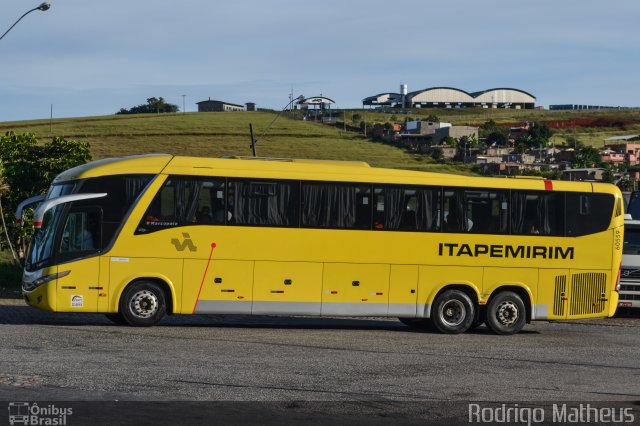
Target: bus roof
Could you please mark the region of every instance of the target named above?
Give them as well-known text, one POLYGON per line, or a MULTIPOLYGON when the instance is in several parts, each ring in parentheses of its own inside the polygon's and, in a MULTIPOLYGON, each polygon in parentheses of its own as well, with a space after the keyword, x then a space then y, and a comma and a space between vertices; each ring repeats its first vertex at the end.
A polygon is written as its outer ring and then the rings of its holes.
POLYGON ((291 179, 381 183, 419 185, 442 185, 461 186, 469 188, 485 188, 508 189, 515 188, 533 190, 556 190, 586 192, 600 192, 616 194, 620 191, 615 185, 586 182, 550 181, 543 179, 499 179, 487 177, 475 177, 440 173, 393 169, 371 167, 365 162, 325 160, 241 157, 230 157, 218 158, 175 156, 167 154, 148 154, 98 160, 68 170, 55 177, 53 184, 84 178, 121 174, 165 174, 207 176, 244 177, 271 179, 291 179))

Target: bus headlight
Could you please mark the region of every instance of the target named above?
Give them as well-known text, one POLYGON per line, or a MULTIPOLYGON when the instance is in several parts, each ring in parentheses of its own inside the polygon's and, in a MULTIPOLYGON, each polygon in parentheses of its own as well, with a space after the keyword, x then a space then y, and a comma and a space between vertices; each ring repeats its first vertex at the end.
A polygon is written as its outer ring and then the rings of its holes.
POLYGON ((43 276, 30 282, 22 281, 22 288, 24 292, 30 292, 34 290, 44 284, 53 280, 64 277, 70 274, 70 270, 66 270, 68 271, 64 271, 57 273, 43 276))

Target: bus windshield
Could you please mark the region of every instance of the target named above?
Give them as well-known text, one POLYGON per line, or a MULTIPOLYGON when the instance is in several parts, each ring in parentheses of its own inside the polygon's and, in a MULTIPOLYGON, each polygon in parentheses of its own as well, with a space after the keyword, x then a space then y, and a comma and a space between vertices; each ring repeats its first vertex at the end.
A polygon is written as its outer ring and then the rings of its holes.
POLYGON ((631 254, 635 255, 640 254, 640 227, 637 228, 633 226, 625 226, 624 239, 623 254, 631 254))
POLYGON ((26 269, 30 271, 41 268, 53 257, 53 249, 57 225, 60 219, 63 205, 58 205, 45 213, 42 226, 41 228, 37 230, 32 240, 31 245, 26 262, 26 269))
POLYGON ((72 252, 86 255, 100 253, 112 242, 128 212, 154 176, 146 174, 142 175, 117 175, 88 178, 51 186, 47 195, 47 200, 73 194, 107 193, 106 197, 75 201, 58 205, 45 213, 42 226, 33 237, 25 266, 27 271, 33 271, 55 263, 72 252), (85 230, 101 237, 90 254, 84 241, 81 245, 78 239, 85 230), (82 212, 74 211, 75 208, 92 209, 82 212), (69 240, 73 236, 75 241, 69 240))

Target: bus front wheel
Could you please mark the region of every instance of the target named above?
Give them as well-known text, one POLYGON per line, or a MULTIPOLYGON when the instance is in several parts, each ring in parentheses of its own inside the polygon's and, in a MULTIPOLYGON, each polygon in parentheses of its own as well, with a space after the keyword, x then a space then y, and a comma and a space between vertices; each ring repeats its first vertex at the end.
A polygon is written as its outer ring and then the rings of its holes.
POLYGON ((509 291, 505 291, 498 294, 490 300, 487 306, 486 317, 486 324, 488 328, 496 334, 505 335, 510 335, 519 332, 524 326, 526 322, 526 309, 521 297, 517 293, 509 291))
POLYGON ((162 289, 156 283, 148 281, 139 281, 130 285, 124 292, 120 301, 120 313, 128 324, 134 326, 151 326, 157 324, 164 316, 166 312, 166 306, 165 295, 162 289))
POLYGON ((438 331, 448 334, 455 334, 462 333, 468 330, 474 321, 475 316, 473 303, 467 294, 459 290, 452 289, 445 291, 436 297, 432 307, 431 318, 433 325, 438 331))

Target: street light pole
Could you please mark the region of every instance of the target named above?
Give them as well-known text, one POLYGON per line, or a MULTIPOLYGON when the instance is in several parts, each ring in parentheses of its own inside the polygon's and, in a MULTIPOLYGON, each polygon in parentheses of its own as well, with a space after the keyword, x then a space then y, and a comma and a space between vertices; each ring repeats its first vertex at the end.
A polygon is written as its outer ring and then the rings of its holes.
POLYGON ((263 138, 263 137, 274 123, 283 113, 285 111, 296 101, 301 102, 305 100, 305 96, 301 95, 296 98, 291 98, 289 102, 274 118, 265 129, 262 133, 258 139, 254 139, 253 134, 253 129, 251 123, 250 125, 251 139, 251 143, 250 148, 251 146, 253 156, 256 157, 256 146, 259 140, 263 138))
POLYGON ((45 2, 43 2, 38 6, 28 11, 21 16, 9 29, 5 31, 5 33, 0 36, 0 40, 2 40, 11 29, 27 15, 32 12, 36 10, 46 11, 50 8, 50 4, 45 2))

